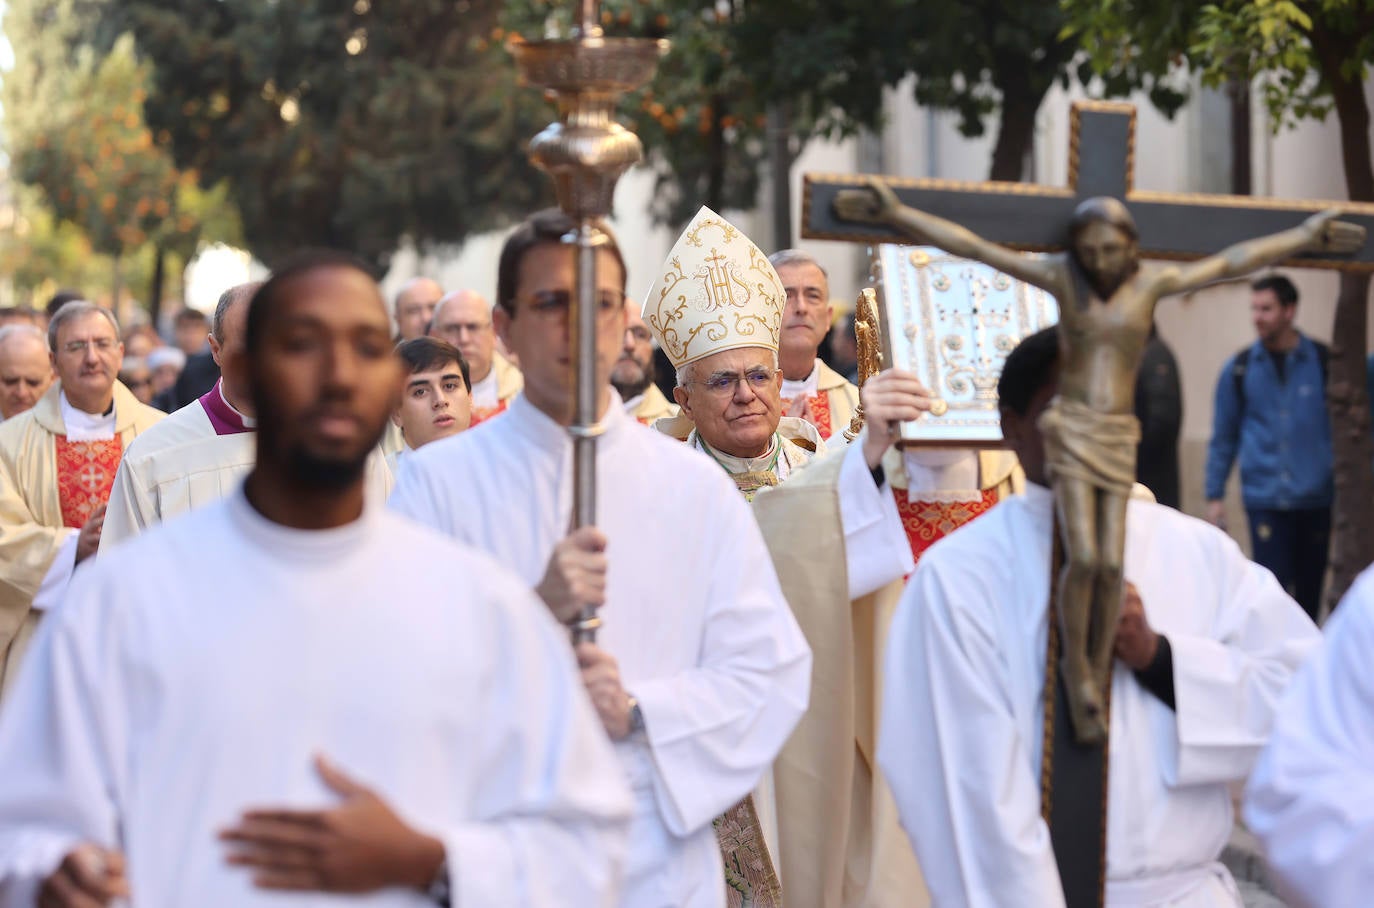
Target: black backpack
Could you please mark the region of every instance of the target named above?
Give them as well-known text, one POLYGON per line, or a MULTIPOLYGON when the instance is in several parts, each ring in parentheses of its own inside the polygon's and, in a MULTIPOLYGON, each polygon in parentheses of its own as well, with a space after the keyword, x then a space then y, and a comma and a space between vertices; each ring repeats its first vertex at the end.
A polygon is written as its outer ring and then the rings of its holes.
MULTIPOLYGON (((1254 346, 1250 345, 1240 351, 1233 357, 1232 366, 1232 375, 1236 396, 1242 412, 1246 405, 1246 396, 1244 381, 1250 360, 1254 353, 1254 346)), ((1325 391, 1328 376, 1330 351, 1328 346, 1318 341, 1312 341, 1316 348, 1320 368, 1323 396, 1325 391)))

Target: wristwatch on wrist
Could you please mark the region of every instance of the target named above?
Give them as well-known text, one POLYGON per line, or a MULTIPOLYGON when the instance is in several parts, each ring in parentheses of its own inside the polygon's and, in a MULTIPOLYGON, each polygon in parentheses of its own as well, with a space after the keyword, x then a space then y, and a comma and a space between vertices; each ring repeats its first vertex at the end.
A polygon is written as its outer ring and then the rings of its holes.
POLYGON ((631 695, 628 700, 629 707, 628 726, 628 730, 627 737, 642 734, 645 730, 645 725, 642 711, 638 699, 631 695))
POLYGON ((442 908, 451 908, 451 889, 448 863, 446 856, 441 862, 435 876, 425 893, 429 900, 442 908))

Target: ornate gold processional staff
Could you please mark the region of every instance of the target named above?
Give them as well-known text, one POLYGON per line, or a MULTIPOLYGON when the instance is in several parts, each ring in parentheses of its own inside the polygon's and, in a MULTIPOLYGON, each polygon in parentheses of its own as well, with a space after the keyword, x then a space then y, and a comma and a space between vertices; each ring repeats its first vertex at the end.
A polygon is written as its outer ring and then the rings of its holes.
MULTIPOLYGON (((881 328, 875 291, 871 288, 863 288, 856 303, 854 325, 855 337, 858 387, 862 388, 866 381, 882 369, 881 328)), ((848 428, 843 433, 845 440, 851 442, 862 432, 865 417, 861 400, 855 410, 848 428)))
MULTIPOLYGON (((604 38, 598 0, 580 0, 579 21, 567 39, 513 43, 512 51, 524 82, 555 94, 560 117, 531 140, 529 159, 553 177, 559 205, 578 225, 563 241, 575 247, 575 292, 569 307, 571 361, 574 369, 573 416, 569 431, 574 443, 574 484, 572 529, 594 524, 596 512, 595 464, 598 396, 601 390, 596 379, 597 251, 607 240, 594 224, 610 213, 615 185, 621 175, 643 157, 639 138, 612 119, 618 97, 648 81, 669 44, 664 40, 604 38)), ((594 641, 600 621, 594 608, 585 608, 571 625, 574 643, 594 641)))

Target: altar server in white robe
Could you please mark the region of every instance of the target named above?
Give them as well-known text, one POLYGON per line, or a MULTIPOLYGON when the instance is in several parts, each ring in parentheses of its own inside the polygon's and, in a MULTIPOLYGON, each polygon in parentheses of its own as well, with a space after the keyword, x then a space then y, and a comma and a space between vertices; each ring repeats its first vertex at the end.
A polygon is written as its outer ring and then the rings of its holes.
POLYGON ((391 502, 400 512, 492 553, 523 578, 564 621, 584 602, 600 606, 603 625, 596 644, 577 648, 587 686, 634 792, 636 802, 622 905, 635 908, 716 908, 725 904, 725 879, 712 821, 751 793, 806 708, 811 654, 785 602, 757 525, 729 477, 706 457, 639 423, 627 413, 608 381, 625 332, 623 259, 612 241, 598 251, 598 374, 600 423, 596 527, 568 534, 573 480, 567 303, 575 287, 573 249, 559 242, 574 224, 557 210, 528 218, 508 239, 499 261, 496 327, 525 368, 525 387, 503 417, 405 457, 391 502))
MULTIPOLYGON (((221 379, 200 398, 172 413, 129 445, 117 471, 104 522, 100 546, 102 552, 168 518, 222 498, 237 488, 253 465, 255 454, 254 433, 256 424, 247 388, 247 362, 242 352, 248 303, 261 283, 253 282, 232 287, 221 294, 211 321, 210 351, 221 371, 221 379)), ((389 468, 380 452, 368 460, 367 492, 375 501, 385 501, 392 484, 389 468)))
POLYGON ((520 581, 486 556, 364 502, 364 465, 399 397, 401 378, 379 289, 362 268, 338 253, 321 253, 285 265, 254 297, 247 330, 252 396, 260 420, 257 467, 233 496, 148 533, 78 574, 63 605, 47 622, 0 722, 0 904, 90 906, 126 896, 134 906, 360 905, 354 893, 373 892, 369 905, 556 906, 613 904, 630 803, 603 732, 582 691, 562 630, 520 581), (303 871, 300 856, 351 838, 359 828, 386 838, 394 873, 356 860, 303 871), (280 893, 308 885, 340 894, 331 898, 280 893), (331 807, 331 823, 320 823, 318 805, 331 807))
POLYGON ((1246 797, 1244 815, 1247 827, 1261 840, 1268 865, 1288 903, 1295 908, 1335 908, 1368 904, 1374 889, 1374 681, 1369 664, 1374 648, 1374 568, 1369 568, 1358 578, 1324 627, 1324 644, 1298 674, 1280 706, 1272 735, 1252 774, 1246 797))
MULTIPOLYGON (((1053 504, 1045 479, 1043 447, 1035 421, 1055 391, 1058 342, 1054 328, 1029 337, 1008 357, 999 387, 1003 429, 1026 470, 1027 489, 937 543, 922 557, 902 599, 889 637, 878 760, 895 796, 902 822, 911 837, 936 906, 1062 906, 1064 901, 1047 827, 1041 818, 1040 774, 1053 504)), ((1130 501, 1124 571, 1139 596, 1127 595, 1116 639, 1117 662, 1112 685, 1106 903, 1111 908, 1241 906, 1233 881, 1217 858, 1232 831, 1231 783, 1244 779, 1269 732, 1275 705, 1296 668, 1318 640, 1316 628, 1267 571, 1247 559, 1223 532, 1162 505, 1130 501)))

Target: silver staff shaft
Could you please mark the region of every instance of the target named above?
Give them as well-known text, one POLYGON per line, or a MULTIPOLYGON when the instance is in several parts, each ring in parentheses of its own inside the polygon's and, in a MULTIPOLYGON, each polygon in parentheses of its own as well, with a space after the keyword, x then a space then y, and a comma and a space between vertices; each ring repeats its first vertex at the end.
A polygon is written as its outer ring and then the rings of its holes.
MULTIPOLYGON (((597 231, 591 219, 584 218, 574 233, 564 238, 575 243, 576 294, 569 307, 570 343, 575 370, 574 381, 574 412, 569 431, 573 439, 573 529, 596 524, 596 460, 597 406, 600 390, 596 372, 597 356, 596 335, 598 308, 596 261, 598 248, 605 243, 605 236, 597 231)), ((594 642, 601 622, 594 607, 586 606, 571 625, 573 643, 594 642)))
MULTIPOLYGON (((664 40, 605 38, 600 25, 600 3, 595 0, 578 0, 578 21, 568 39, 513 43, 512 50, 525 82, 552 92, 557 98, 560 118, 531 140, 530 159, 553 177, 560 207, 578 226, 563 240, 575 247, 576 285, 569 312, 571 352, 574 372, 573 413, 569 430, 574 446, 574 505, 571 523, 574 529, 596 524, 595 472, 598 397, 596 333, 598 314, 596 263, 598 248, 607 241, 595 224, 610 213, 614 187, 621 174, 643 157, 640 139, 613 120, 617 98, 647 82, 668 45, 664 40)), ((600 621, 594 608, 584 608, 570 625, 574 643, 594 641, 600 621)))

